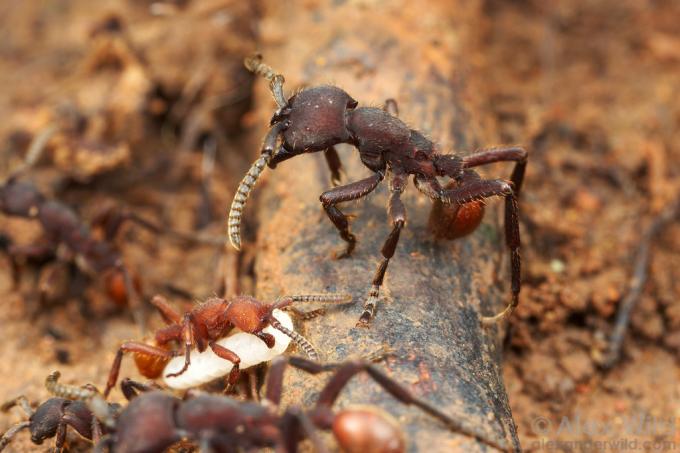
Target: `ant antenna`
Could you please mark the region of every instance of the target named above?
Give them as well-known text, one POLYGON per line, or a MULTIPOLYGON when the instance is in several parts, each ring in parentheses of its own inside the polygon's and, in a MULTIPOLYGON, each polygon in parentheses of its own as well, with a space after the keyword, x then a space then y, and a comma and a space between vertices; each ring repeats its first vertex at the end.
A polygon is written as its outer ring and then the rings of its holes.
POLYGON ((301 335, 296 332, 292 331, 284 326, 277 320, 272 316, 270 316, 269 322, 271 326, 280 331, 292 339, 299 348, 303 350, 308 357, 313 360, 318 362, 320 359, 319 354, 309 341, 301 335))
POLYGON ((287 101, 283 92, 283 83, 286 81, 283 75, 276 73, 271 67, 264 63, 262 55, 258 53, 250 57, 245 58, 244 63, 245 67, 250 71, 267 79, 270 83, 270 89, 276 102, 280 108, 286 107, 287 101))

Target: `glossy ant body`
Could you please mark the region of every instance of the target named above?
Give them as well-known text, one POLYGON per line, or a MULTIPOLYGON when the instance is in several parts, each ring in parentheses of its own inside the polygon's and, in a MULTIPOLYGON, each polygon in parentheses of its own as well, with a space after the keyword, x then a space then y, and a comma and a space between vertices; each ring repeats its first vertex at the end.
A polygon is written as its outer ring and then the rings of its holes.
POLYGON ((434 201, 443 203, 452 209, 453 227, 449 237, 459 237, 472 231, 480 223, 484 210, 480 201, 496 196, 505 197, 505 241, 510 251, 512 300, 505 310, 495 316, 482 318, 483 323, 490 324, 507 317, 517 305, 520 288, 520 242, 517 199, 523 181, 528 153, 518 146, 486 149, 465 157, 452 154, 440 154, 433 143, 421 133, 409 127, 389 111, 389 103, 383 109, 358 106, 358 102, 343 90, 333 86, 321 86, 304 89, 287 99, 283 92, 284 78, 262 62, 260 55, 245 60, 245 67, 269 80, 272 93, 279 107, 271 119, 271 127, 264 140, 260 156, 239 185, 231 207, 228 224, 230 241, 235 248, 240 249, 240 219, 248 196, 265 166, 274 168, 283 161, 301 154, 324 151, 334 182, 338 182, 341 166, 334 144, 347 143, 356 147, 363 164, 374 173, 368 178, 326 191, 320 197, 324 210, 348 246, 339 257, 349 256, 355 248, 356 238, 350 231, 348 217, 338 209, 337 204, 364 197, 373 191, 383 179, 388 178, 390 192, 388 208, 392 229, 381 250, 383 258, 377 269, 358 326, 368 326, 373 316, 389 261, 394 254, 401 231, 406 221, 406 210, 400 198, 411 176, 416 187, 434 201), (471 168, 500 161, 514 161, 515 165, 510 182, 500 179, 484 180, 471 168), (438 181, 439 176, 451 178, 451 183, 444 187, 438 181))
MULTIPOLYGON (((83 438, 97 443, 106 430, 93 415, 86 402, 73 400, 74 394, 78 395, 84 392, 97 392, 91 385, 83 388, 71 387, 62 387, 57 382, 60 373, 55 372, 46 379, 46 386, 51 393, 59 393, 60 397, 53 397, 41 404, 34 410, 24 396, 20 396, 3 404, 0 408, 4 413, 17 405, 28 415, 28 420, 17 424, 8 429, 0 440, 0 452, 6 447, 20 431, 28 428, 33 444, 40 445, 47 439, 55 437, 55 449, 57 453, 61 452, 66 440, 67 428, 71 427, 83 438)), ((106 404, 106 411, 115 412, 120 411, 120 404, 106 404)), ((125 395, 132 394, 130 380, 122 384, 125 395)))
POLYGON ((265 400, 261 403, 236 400, 225 396, 201 395, 184 400, 139 384, 132 388, 145 391, 119 413, 108 407, 98 393, 81 389, 71 390, 62 384, 62 393, 87 401, 91 409, 111 431, 95 448, 100 452, 105 445, 114 451, 160 453, 184 438, 199 445, 202 451, 228 452, 239 448, 246 449, 270 447, 281 453, 292 453, 298 451, 298 444, 305 439, 310 439, 318 453, 327 451, 317 434, 317 430, 331 431, 335 439, 344 451, 354 453, 369 451, 376 452, 402 453, 406 451, 406 441, 396 420, 378 408, 370 406, 351 406, 335 411, 333 406, 341 391, 355 375, 365 372, 379 385, 402 403, 415 406, 446 425, 448 429, 474 438, 497 449, 507 450, 505 443, 489 439, 466 424, 453 419, 428 402, 417 397, 370 362, 358 360, 326 365, 298 357, 279 357, 274 360, 267 379, 265 400), (311 374, 333 371, 333 375, 321 391, 314 407, 308 410, 292 407, 279 411, 285 367, 289 364, 311 374))
MULTIPOLYGON (((181 376, 188 370, 191 364, 191 353, 194 348, 199 352, 205 351, 209 348, 216 356, 233 364, 229 374, 228 382, 232 384, 236 382, 239 376, 241 357, 233 351, 222 345, 220 341, 234 329, 257 336, 270 350, 276 346, 274 334, 263 331, 270 326, 286 335, 308 355, 318 360, 318 354, 310 343, 298 333, 284 325, 275 312, 290 307, 293 303, 309 302, 345 303, 351 301, 351 296, 339 294, 317 294, 315 295, 298 295, 281 297, 272 304, 266 304, 248 296, 238 296, 226 299, 212 298, 181 315, 172 308, 165 299, 159 296, 153 297, 152 302, 168 325, 155 333, 155 345, 134 341, 124 342, 117 352, 110 371, 104 393, 105 398, 115 385, 118 378, 123 355, 126 351, 134 355, 139 371, 147 378, 156 378, 163 374, 167 364, 175 357, 182 355, 182 350, 169 350, 169 343, 176 342, 183 344, 185 358, 183 367, 170 373, 165 372, 165 379, 181 376)), ((318 314, 318 310, 303 315, 312 316, 318 314)), ((252 358, 243 357, 250 363, 252 358)))

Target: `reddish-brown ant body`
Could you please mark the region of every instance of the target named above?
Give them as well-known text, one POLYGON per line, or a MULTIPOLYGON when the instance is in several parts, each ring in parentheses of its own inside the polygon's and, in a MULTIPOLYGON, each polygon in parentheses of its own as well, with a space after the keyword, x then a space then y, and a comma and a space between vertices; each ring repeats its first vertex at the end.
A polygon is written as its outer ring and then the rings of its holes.
MULTIPOLYGON (((369 451, 373 452, 400 453, 406 451, 406 442, 401 428, 393 418, 378 408, 367 406, 349 406, 337 411, 333 410, 333 405, 343 389, 355 375, 365 372, 379 385, 402 403, 415 406, 446 425, 449 430, 473 437, 486 444, 506 451, 505 441, 491 440, 466 424, 453 419, 428 402, 415 396, 404 386, 393 380, 372 363, 360 360, 324 365, 298 357, 280 357, 274 360, 267 379, 265 400, 261 403, 236 400, 225 396, 201 395, 183 401, 162 391, 148 391, 136 398, 119 414, 106 405, 97 393, 80 389, 69 391, 67 386, 61 386, 68 395, 86 400, 92 409, 111 431, 96 447, 99 451, 106 445, 114 451, 159 453, 183 439, 187 439, 201 446, 202 451, 231 452, 238 448, 245 449, 272 447, 279 453, 292 453, 298 451, 298 444, 305 439, 310 439, 318 453, 327 451, 317 434, 318 429, 331 432, 343 451, 354 453, 369 451), (309 411, 291 406, 279 412, 285 367, 289 364, 311 374, 333 371, 333 375, 320 393, 316 404, 309 411)), ((139 384, 136 389, 146 390, 145 386, 139 384)))
POLYGON ((181 354, 181 350, 168 349, 173 341, 184 345, 185 365, 178 371, 165 376, 176 377, 186 372, 191 363, 191 353, 194 348, 201 352, 209 348, 219 357, 232 363, 233 367, 229 374, 229 382, 233 383, 238 379, 241 357, 231 350, 221 345, 218 341, 235 329, 254 335, 263 341, 270 350, 276 345, 274 335, 262 331, 269 326, 280 331, 290 338, 311 357, 318 358, 316 351, 304 337, 283 325, 274 316, 273 311, 284 309, 297 302, 335 302, 344 303, 350 300, 348 295, 318 294, 316 295, 298 295, 282 297, 272 304, 263 303, 249 296, 238 296, 226 299, 212 298, 181 315, 171 307, 165 299, 159 296, 154 297, 151 302, 158 310, 168 326, 155 332, 155 345, 134 341, 124 342, 119 348, 112 364, 104 394, 106 397, 117 381, 123 356, 126 352, 133 354, 140 372, 148 378, 156 378, 160 376, 168 362, 173 358, 181 354))
POLYGON ((10 243, 6 248, 10 257, 21 256, 29 258, 51 257, 56 256, 56 249, 67 250, 72 257, 72 261, 83 275, 89 277, 105 276, 107 291, 117 303, 126 303, 135 288, 139 289, 139 282, 132 279, 123 264, 122 258, 111 241, 122 221, 106 224, 106 215, 101 218, 106 230, 106 239, 99 239, 94 236, 89 228, 68 205, 56 200, 49 200, 30 182, 20 181, 16 178, 11 178, 0 187, 0 212, 9 216, 38 220, 44 234, 44 243, 25 246, 17 246, 10 243))
POLYGON ((448 214, 453 220, 450 232, 438 236, 456 238, 469 233, 480 223, 484 210, 478 202, 497 195, 505 198, 505 233, 507 246, 510 250, 512 300, 504 311, 495 316, 481 318, 486 325, 507 317, 517 307, 520 288, 520 242, 517 199, 523 181, 528 153, 520 147, 506 147, 485 149, 468 156, 439 153, 434 143, 419 132, 410 128, 396 116, 396 104, 393 100, 383 108, 358 107, 358 102, 340 88, 332 86, 307 87, 287 99, 283 92, 284 78, 262 62, 260 55, 245 60, 246 68, 269 79, 271 90, 279 107, 271 119, 271 127, 264 140, 260 156, 239 185, 229 213, 229 236, 233 246, 240 249, 240 221, 245 202, 265 166, 274 169, 279 163, 301 154, 324 151, 334 184, 339 180, 341 165, 335 145, 345 143, 357 147, 362 163, 374 173, 365 179, 326 191, 320 197, 324 210, 348 246, 339 257, 349 256, 355 248, 356 238, 350 231, 348 217, 338 209, 337 204, 364 197, 373 191, 383 179, 388 178, 390 194, 388 208, 392 229, 381 250, 383 258, 377 269, 358 326, 368 326, 373 316, 389 261, 394 255, 401 231, 406 221, 406 210, 400 197, 412 175, 415 187, 433 200, 445 204, 452 212, 448 214), (501 161, 515 161, 515 166, 510 181, 482 178, 471 168, 501 161), (449 185, 441 186, 440 177, 452 178, 449 185))

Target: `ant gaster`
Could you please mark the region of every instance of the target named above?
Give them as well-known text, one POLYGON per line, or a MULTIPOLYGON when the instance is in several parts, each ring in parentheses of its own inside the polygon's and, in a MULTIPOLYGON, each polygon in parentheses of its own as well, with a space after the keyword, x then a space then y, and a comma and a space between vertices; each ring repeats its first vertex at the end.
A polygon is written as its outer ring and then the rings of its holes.
MULTIPOLYGON (((264 140, 261 154, 239 185, 232 203, 228 221, 230 241, 235 248, 240 249, 240 220, 247 198, 266 165, 273 169, 280 163, 299 154, 324 151, 334 184, 339 180, 341 166, 335 144, 346 143, 357 147, 362 163, 374 173, 365 179, 325 191, 320 197, 324 210, 348 246, 338 257, 348 257, 355 248, 356 238, 350 231, 348 217, 338 209, 337 204, 365 197, 371 193, 386 176, 389 183, 388 213, 393 227, 381 250, 383 258, 377 269, 358 326, 368 326, 373 316, 389 261, 394 254, 401 231, 406 221, 406 210, 400 198, 412 174, 416 188, 435 201, 441 201, 455 210, 490 197, 501 196, 505 198, 505 233, 507 246, 510 250, 512 299, 507 308, 495 316, 482 318, 483 324, 491 324, 510 315, 517 305, 520 289, 520 242, 517 199, 523 181, 528 153, 520 147, 488 148, 464 157, 453 154, 440 154, 433 143, 421 133, 409 127, 389 111, 389 104, 383 109, 358 106, 358 102, 342 89, 332 86, 321 86, 304 89, 286 100, 283 91, 284 77, 262 62, 260 55, 245 59, 246 68, 270 80, 270 88, 279 107, 271 119, 271 127, 264 140), (471 168, 500 161, 514 161, 515 165, 510 182, 500 179, 483 179, 471 168), (453 183, 443 188, 437 177, 450 177, 453 183)), ((462 236, 483 214, 483 209, 464 209, 466 216, 456 219, 453 228, 462 236)))
MULTIPOLYGON (((350 296, 341 294, 287 295, 279 298, 272 304, 263 303, 249 296, 238 296, 226 299, 212 298, 196 306, 182 316, 161 296, 154 297, 151 302, 159 311, 167 326, 157 331, 155 335, 155 345, 134 341, 125 342, 119 347, 111 368, 104 393, 105 398, 115 385, 119 374, 123 354, 128 352, 134 355, 139 370, 146 378, 158 378, 169 360, 181 354, 181 351, 168 349, 170 342, 181 342, 184 346, 185 363, 178 372, 165 375, 169 378, 183 374, 191 364, 191 351, 195 347, 200 353, 209 348, 219 357, 234 364, 227 381, 231 384, 235 383, 239 376, 239 366, 241 359, 237 354, 217 342, 235 328, 258 337, 271 349, 276 345, 274 335, 262 331, 269 325, 288 336, 307 354, 314 359, 318 359, 318 354, 314 348, 304 337, 282 325, 273 315, 274 310, 285 309, 298 302, 315 302, 344 303, 350 300, 350 296)), ((316 315, 318 310, 310 313, 316 315)))
MULTIPOLYGON (((328 452, 317 434, 318 429, 331 432, 343 450, 351 453, 369 451, 400 453, 407 451, 402 429, 394 419, 380 409, 370 406, 351 406, 335 411, 333 405, 343 389, 353 377, 364 371, 379 385, 403 404, 415 406, 441 422, 450 430, 475 438, 481 442, 501 450, 507 450, 506 442, 493 440, 465 422, 455 420, 430 403, 414 395, 404 386, 395 381, 373 364, 363 360, 355 360, 337 364, 323 364, 297 357, 277 357, 273 362, 267 379, 265 399, 260 403, 236 400, 227 396, 201 395, 183 401, 162 391, 149 391, 136 398, 121 412, 117 413, 107 406, 98 393, 82 389, 68 390, 68 386, 62 385, 62 391, 74 397, 88 401, 91 409, 111 431, 96 447, 99 452, 105 444, 115 451, 154 453, 163 451, 183 438, 199 444, 201 451, 234 451, 237 446, 246 450, 250 448, 274 447, 276 452, 289 453, 297 452, 299 443, 306 438, 311 440, 318 453, 328 452), (321 391, 314 407, 308 410, 289 406, 282 413, 279 409, 282 394, 284 371, 289 364, 312 375, 333 370, 333 375, 321 391)), ((136 389, 153 390, 139 384, 136 389)))

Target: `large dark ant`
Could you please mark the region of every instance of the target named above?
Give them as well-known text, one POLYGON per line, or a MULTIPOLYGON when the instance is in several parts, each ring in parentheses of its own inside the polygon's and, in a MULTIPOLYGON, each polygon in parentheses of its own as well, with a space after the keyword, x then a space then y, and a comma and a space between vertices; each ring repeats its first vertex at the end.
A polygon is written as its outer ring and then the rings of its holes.
MULTIPOLYGON (((58 453, 62 451, 66 439, 67 429, 70 426, 83 438, 97 443, 106 430, 94 416, 86 403, 82 401, 73 400, 73 390, 77 389, 76 393, 97 391, 91 386, 86 386, 82 388, 58 388, 60 396, 51 398, 41 404, 34 410, 24 396, 20 396, 3 404, 0 409, 5 412, 18 405, 28 417, 27 421, 21 422, 9 428, 0 439, 0 452, 8 445, 18 433, 25 429, 29 430, 32 443, 40 445, 47 439, 55 437, 55 451, 58 453)), ((56 371, 46 379, 46 387, 53 393, 58 385, 57 380, 60 374, 56 371)), ((120 410, 120 405, 114 403, 106 406, 107 411, 116 412, 120 410)), ((126 395, 133 393, 130 382, 122 383, 126 395)))
MULTIPOLYGON (((117 381, 124 352, 133 353, 139 371, 146 377, 154 379, 164 374, 165 379, 178 377, 189 370, 193 348, 201 353, 209 348, 218 357, 233 364, 229 372, 228 382, 233 385, 238 379, 242 359, 252 365, 273 358, 265 356, 263 361, 250 357, 241 357, 221 341, 234 329, 256 336, 271 350, 276 346, 274 334, 263 331, 270 326, 294 341, 308 356, 318 360, 318 354, 312 345, 298 333, 283 324, 281 315, 277 315, 274 311, 290 308, 306 317, 320 315, 321 309, 310 312, 299 312, 290 306, 295 303, 304 302, 345 303, 351 300, 351 296, 339 294, 317 294, 285 296, 278 299, 272 304, 263 303, 249 296, 238 296, 226 299, 212 298, 196 306, 191 310, 181 315, 172 308, 165 299, 159 296, 154 297, 151 302, 158 310, 168 326, 157 331, 155 335, 155 345, 134 341, 124 342, 119 348, 112 364, 104 393, 106 398, 117 381), (178 371, 168 372, 166 366, 170 360, 182 354, 181 350, 168 349, 171 342, 177 342, 184 345, 184 364, 178 371)), ((197 370, 187 379, 189 384, 193 382, 203 383, 203 375, 217 374, 213 368, 220 364, 202 363, 205 369, 197 370)), ((251 354, 251 347, 245 346, 243 354, 251 354)), ((170 385, 177 388, 187 387, 186 383, 180 386, 170 385)))
POLYGON ((335 412, 332 407, 340 393, 352 377, 365 371, 376 383, 404 404, 415 406, 441 422, 449 429, 477 439, 486 444, 501 450, 508 449, 504 441, 491 440, 466 423, 455 420, 430 403, 415 396, 404 386, 393 380, 371 362, 360 360, 325 365, 298 357, 279 357, 273 362, 267 381, 265 399, 260 403, 236 400, 225 396, 201 395, 183 401, 164 392, 156 391, 144 385, 137 385, 130 390, 151 390, 131 399, 131 403, 119 414, 109 407, 96 391, 62 385, 55 395, 87 400, 91 409, 112 433, 102 438, 96 449, 101 452, 105 444, 115 451, 158 453, 185 438, 200 445, 202 451, 229 452, 239 447, 247 450, 251 448, 273 447, 278 452, 296 452, 301 441, 309 438, 318 453, 327 451, 316 433, 317 429, 331 432, 343 451, 352 452, 376 451, 398 453, 406 451, 406 441, 399 425, 390 415, 373 406, 349 406, 335 412), (282 414, 279 410, 285 368, 289 364, 313 375, 332 370, 333 375, 321 391, 314 407, 308 410, 289 406, 282 414))
POLYGON ((261 154, 239 185, 232 203, 228 221, 230 241, 236 249, 240 249, 240 220, 247 198, 266 165, 273 169, 280 163, 300 154, 324 151, 334 184, 339 180, 341 164, 334 145, 344 143, 353 145, 359 150, 361 162, 375 173, 365 179, 326 191, 320 197, 324 210, 348 246, 338 257, 348 257, 355 248, 356 238, 350 231, 348 217, 338 209, 337 204, 364 197, 374 190, 382 180, 388 177, 390 194, 388 208, 392 229, 381 250, 383 258, 377 269, 358 326, 368 326, 373 316, 389 261, 394 254, 401 231, 406 221, 406 210, 400 198, 411 175, 417 188, 433 200, 442 202, 453 209, 452 238, 469 233, 479 223, 484 211, 479 201, 496 196, 505 197, 505 229, 506 243, 511 253, 511 303, 498 315, 482 318, 483 324, 491 324, 510 315, 517 305, 520 289, 520 241, 517 199, 523 181, 528 153, 520 147, 506 147, 483 149, 469 156, 439 154, 434 144, 421 133, 410 128, 388 110, 396 110, 393 100, 383 108, 357 107, 359 103, 339 87, 321 86, 304 89, 286 100, 283 91, 284 77, 262 62, 260 55, 245 59, 246 68, 270 80, 270 88, 278 107, 271 120, 271 127, 264 140, 261 154), (501 161, 516 161, 510 181, 483 179, 471 168, 501 161), (437 177, 449 177, 453 181, 443 188, 437 177))

